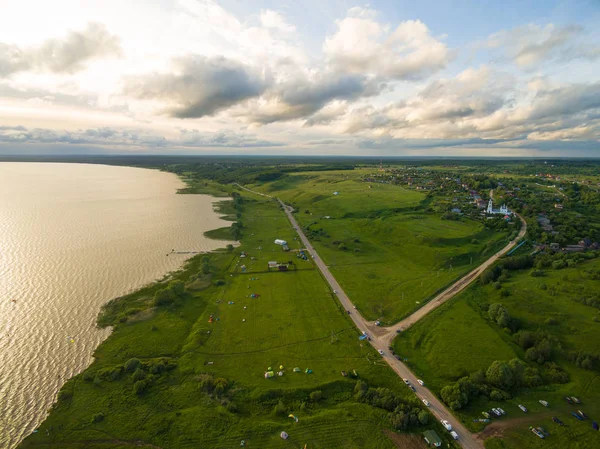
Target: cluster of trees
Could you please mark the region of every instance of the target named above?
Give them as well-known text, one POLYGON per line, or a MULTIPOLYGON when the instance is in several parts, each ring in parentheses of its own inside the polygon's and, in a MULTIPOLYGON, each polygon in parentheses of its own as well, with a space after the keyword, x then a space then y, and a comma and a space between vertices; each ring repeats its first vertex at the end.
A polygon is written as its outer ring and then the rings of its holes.
POLYGON ((499 303, 495 303, 490 305, 487 312, 489 319, 493 321, 501 327, 505 328, 510 330, 510 332, 514 332, 518 329, 519 325, 518 320, 512 317, 508 311, 503 304, 499 303))
POLYGON ((550 362, 545 365, 543 370, 528 365, 517 358, 508 361, 495 361, 485 370, 481 370, 459 379, 458 381, 442 388, 440 395, 443 401, 454 410, 462 409, 472 398, 483 395, 494 401, 500 401, 510 399, 514 391, 521 387, 533 387, 542 385, 546 383, 566 383, 569 379, 568 374, 560 369, 556 364, 550 362))
POLYGON ((485 270, 480 277, 480 282, 484 284, 488 284, 499 280, 502 281, 508 278, 510 275, 509 271, 520 270, 533 267, 534 263, 534 257, 527 255, 521 256, 507 257, 485 270))
POLYGON ((587 370, 591 370, 600 371, 600 354, 596 354, 590 353, 583 351, 572 351, 567 354, 567 359, 573 362, 577 366, 587 370))
POLYGON ((560 348, 560 344, 555 337, 545 331, 541 330, 534 332, 522 330, 513 335, 515 342, 525 350, 525 358, 530 361, 543 365, 547 361, 551 360, 553 347, 560 348))
POLYGON ((153 359, 142 361, 136 358, 129 359, 125 364, 100 369, 94 373, 86 371, 83 376, 84 381, 92 382, 96 385, 100 385, 104 381, 115 382, 129 375, 133 383, 133 390, 135 394, 139 395, 146 391, 155 379, 164 373, 172 370, 176 367, 176 363, 172 359, 164 358, 153 359))
POLYGON ((154 306, 163 306, 172 304, 176 299, 180 298, 184 295, 185 291, 185 282, 178 280, 172 280, 166 287, 155 292, 154 297, 154 306))
POLYGON ((392 391, 386 388, 369 388, 365 382, 358 380, 354 388, 354 397, 359 402, 370 404, 371 406, 383 409, 390 412, 388 416, 393 427, 399 430, 405 430, 427 424, 429 417, 428 412, 405 402, 392 391))

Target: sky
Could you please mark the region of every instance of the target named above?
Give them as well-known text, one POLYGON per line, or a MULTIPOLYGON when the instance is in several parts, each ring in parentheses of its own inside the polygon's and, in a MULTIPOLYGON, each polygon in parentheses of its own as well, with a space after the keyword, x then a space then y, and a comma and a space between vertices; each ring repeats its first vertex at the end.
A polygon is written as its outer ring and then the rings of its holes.
POLYGON ((102 0, 0 0, 0 154, 213 154, 516 157, 600 157, 600 0, 509 0, 501 1, 461 0, 384 0, 365 3, 343 0, 102 0))

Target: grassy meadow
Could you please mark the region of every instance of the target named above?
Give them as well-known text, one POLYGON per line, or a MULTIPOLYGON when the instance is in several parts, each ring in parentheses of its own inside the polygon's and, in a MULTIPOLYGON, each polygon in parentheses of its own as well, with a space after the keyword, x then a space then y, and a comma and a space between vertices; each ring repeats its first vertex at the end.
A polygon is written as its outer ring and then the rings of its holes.
POLYGON ((533 388, 521 388, 511 400, 495 402, 479 396, 456 414, 474 431, 482 430, 483 424, 471 422, 481 417, 481 411, 500 406, 508 413, 500 422, 507 421, 501 438, 491 438, 486 443, 486 448, 579 448, 583 449, 600 447, 600 434, 592 429, 591 420, 600 420, 600 377, 597 371, 581 369, 567 359, 566 354, 572 350, 597 353, 600 341, 600 314, 596 308, 582 304, 575 299, 596 293, 600 288, 600 281, 589 274, 600 269, 600 260, 594 259, 582 263, 575 268, 545 271, 545 276, 533 277, 526 271, 513 272, 499 290, 490 285, 475 284, 452 301, 445 304, 396 338, 394 345, 396 352, 408 360, 408 364, 438 396, 441 388, 480 369, 484 370, 495 360, 525 359, 524 351, 505 330, 485 317, 486 306, 493 303, 502 303, 524 330, 545 332, 557 339, 560 348, 553 348, 554 360, 571 376, 567 384, 554 383, 533 388), (530 425, 543 427, 550 432, 550 437, 541 440, 527 429, 530 425), (580 422, 569 414, 579 408, 592 419, 580 422), (580 406, 566 404, 563 396, 576 396, 583 402, 580 406), (551 416, 556 416, 567 424, 562 428, 551 421, 551 416), (527 415, 517 408, 518 403, 529 408, 527 415), (550 403, 548 409, 539 403, 540 398, 550 403), (515 423, 508 420, 518 418, 515 423))
POLYGON ((437 215, 426 210, 430 200, 425 194, 390 184, 363 182, 360 178, 368 172, 358 170, 336 172, 291 174, 278 180, 252 187, 281 199, 295 207, 297 218, 319 253, 362 314, 369 319, 378 319, 390 325, 419 308, 439 291, 490 256, 505 244, 506 235, 487 229, 480 223, 466 219, 456 220, 443 220, 437 215))
MULTIPOLYGON (((296 258, 295 252, 284 253, 272 240, 279 237, 294 243, 293 230, 276 202, 245 193, 242 211, 244 228, 241 244, 237 249, 194 257, 173 279, 185 282, 185 290, 170 304, 156 306, 153 299, 168 281, 152 285, 108 304, 98 318, 101 325, 114 325, 113 334, 95 351, 95 361, 87 370, 67 382, 59 393, 57 402, 41 427, 21 444, 22 448, 44 447, 61 449, 150 447, 155 448, 238 448, 244 439, 246 448, 306 448, 314 449, 359 448, 390 449, 396 446, 384 432, 391 429, 387 411, 353 399, 356 379, 341 376, 341 371, 354 372, 371 387, 385 387, 412 407, 422 410, 422 405, 372 348, 358 340, 358 333, 311 262, 296 258), (294 261, 295 269, 287 272, 268 272, 266 263, 271 260, 294 261), (283 366, 284 376, 265 379, 264 374, 269 366, 277 371, 283 366), (279 436, 281 431, 289 432, 290 438, 284 441, 279 436), (298 416, 297 424, 288 414, 298 416)), ((432 422, 426 426, 416 427, 413 432, 435 427, 442 436, 439 424, 432 422)), ((226 203, 224 213, 231 213, 226 203)))

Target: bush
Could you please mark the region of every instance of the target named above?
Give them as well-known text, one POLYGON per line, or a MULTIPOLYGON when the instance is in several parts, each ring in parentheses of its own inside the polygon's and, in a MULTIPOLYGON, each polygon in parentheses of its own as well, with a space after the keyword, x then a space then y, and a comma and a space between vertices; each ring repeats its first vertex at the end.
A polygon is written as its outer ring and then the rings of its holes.
POLYGON ((221 286, 225 285, 225 281, 223 279, 219 279, 214 282, 214 285, 218 287, 221 286))
POLYGON ((318 390, 317 390, 310 393, 309 398, 311 402, 317 402, 321 400, 322 398, 322 391, 318 390))
POLYGON ((142 380, 146 378, 146 373, 143 369, 139 368, 133 373, 133 374, 131 377, 134 382, 142 380))
POLYGON ((273 410, 274 414, 277 416, 283 417, 287 415, 287 409, 284 403, 280 400, 273 410))
POLYGON ((137 369, 141 367, 141 363, 139 359, 135 358, 133 358, 128 360, 125 364, 125 371, 129 372, 133 372, 137 370, 137 369))
POLYGON ((339 244, 338 247, 339 250, 346 250, 347 248, 347 246, 343 242, 339 244))
POLYGON ((94 423, 98 423, 104 420, 104 416, 102 413, 98 413, 93 416, 92 421, 94 423))
POLYGON ((60 402, 64 402, 70 400, 72 397, 72 392, 67 390, 63 390, 65 389, 61 390, 60 391, 58 395, 58 401, 60 402))
POLYGON ((146 390, 148 386, 148 381, 146 380, 137 380, 133 385, 133 390, 136 395, 140 395, 144 393, 146 390))
POLYGON ((226 247, 226 249, 228 252, 232 252, 234 248, 232 244, 228 244, 226 247))

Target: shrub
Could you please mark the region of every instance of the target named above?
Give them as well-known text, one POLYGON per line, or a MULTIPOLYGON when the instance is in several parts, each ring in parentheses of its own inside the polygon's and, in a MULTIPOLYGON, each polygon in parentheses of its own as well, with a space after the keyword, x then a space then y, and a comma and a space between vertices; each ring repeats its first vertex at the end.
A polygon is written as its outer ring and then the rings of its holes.
POLYGON ((131 375, 132 379, 134 382, 142 380, 146 378, 146 373, 143 369, 139 368, 131 375))
POLYGON ((228 244, 226 247, 226 249, 228 252, 232 252, 234 248, 232 244, 228 244))
POLYGON ((92 421, 94 423, 98 423, 104 420, 104 416, 102 413, 98 413, 93 416, 92 421))
POLYGON ((58 401, 60 402, 64 402, 70 400, 72 397, 72 392, 67 390, 63 390, 65 389, 61 390, 60 391, 58 395, 58 401))
POLYGON ((136 395, 140 395, 144 393, 146 390, 148 386, 148 381, 146 380, 137 380, 133 385, 133 390, 136 395))
POLYGON ((276 406, 275 407, 273 411, 276 416, 278 416, 282 417, 287 415, 287 409, 284 403, 280 400, 276 406))
POLYGON ((133 358, 128 360, 125 364, 125 371, 129 372, 133 372, 142 366, 140 360, 136 358, 133 358))
POLYGON ((317 390, 310 393, 309 398, 311 402, 317 402, 321 400, 322 398, 322 391, 318 390, 317 390))
POLYGON ((214 285, 218 287, 221 286, 225 285, 225 281, 223 279, 219 279, 214 282, 214 285))

